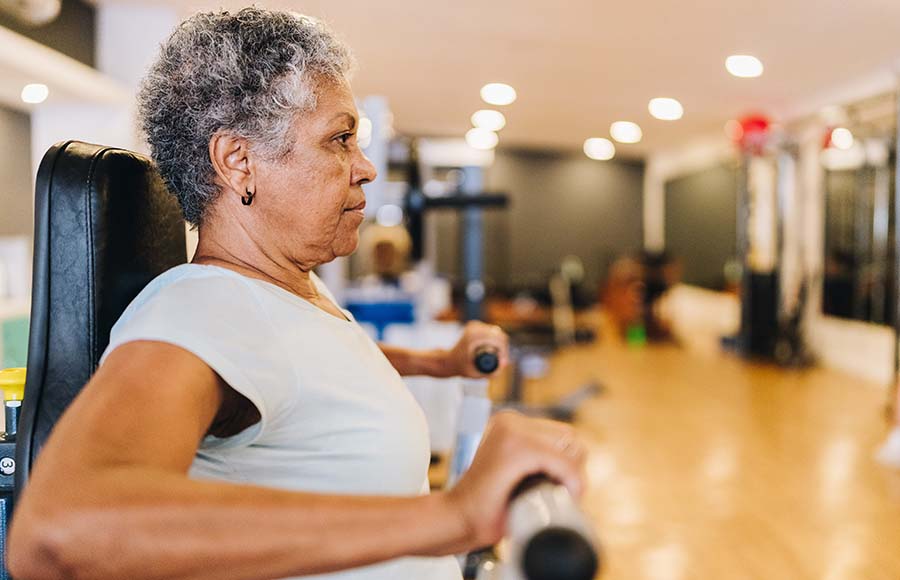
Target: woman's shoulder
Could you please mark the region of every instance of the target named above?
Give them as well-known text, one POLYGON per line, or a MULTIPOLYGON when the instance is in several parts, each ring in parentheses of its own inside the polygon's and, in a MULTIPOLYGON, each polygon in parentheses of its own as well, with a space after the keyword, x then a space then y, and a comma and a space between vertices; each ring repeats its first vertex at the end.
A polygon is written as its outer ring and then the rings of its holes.
POLYGON ((200 318, 218 318, 254 307, 256 301, 253 295, 253 287, 245 281, 241 275, 223 268, 188 263, 177 266, 157 276, 135 297, 120 317, 115 326, 120 327, 137 317, 142 319, 164 317, 169 324, 177 320, 188 321, 200 318))
MULTIPOLYGON (((119 346, 132 341, 150 341, 168 343, 193 354, 217 373, 233 389, 247 397, 260 410, 264 423, 289 407, 291 392, 278 384, 285 381, 271 381, 271 377, 291 377, 293 372, 292 360, 282 355, 278 333, 260 304, 260 297, 242 276, 222 268, 191 264, 184 264, 165 272, 150 282, 128 307, 113 327, 100 364, 119 346)), ((163 370, 166 361, 160 361, 163 370)))
POLYGON ((219 288, 242 288, 249 292, 251 288, 242 275, 222 267, 190 263, 185 263, 165 271, 150 282, 142 291, 136 299, 152 297, 162 293, 187 293, 205 290, 213 291, 219 288))

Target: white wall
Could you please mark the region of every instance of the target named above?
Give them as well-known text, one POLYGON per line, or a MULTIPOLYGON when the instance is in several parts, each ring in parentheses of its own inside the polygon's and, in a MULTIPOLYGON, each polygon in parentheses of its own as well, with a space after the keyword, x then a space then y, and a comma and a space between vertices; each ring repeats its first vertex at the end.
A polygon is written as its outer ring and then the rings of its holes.
POLYGON ((148 68, 158 53, 160 44, 173 32, 178 22, 178 16, 175 9, 165 3, 138 3, 133 2, 100 4, 97 8, 97 22, 96 57, 97 69, 135 92, 148 68))

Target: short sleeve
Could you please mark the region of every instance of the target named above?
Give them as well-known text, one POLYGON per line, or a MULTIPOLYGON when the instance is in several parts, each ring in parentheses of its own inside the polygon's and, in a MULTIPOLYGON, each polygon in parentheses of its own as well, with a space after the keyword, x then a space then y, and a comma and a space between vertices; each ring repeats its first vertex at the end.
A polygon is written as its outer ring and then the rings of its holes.
MULTIPOLYGON (((110 342, 101 359, 101 364, 112 351, 125 343, 142 340, 166 342, 190 352, 202 360, 220 376, 230 387, 250 400, 259 411, 262 421, 238 435, 224 439, 208 437, 203 446, 232 447, 249 445, 265 434, 293 406, 296 377, 289 358, 284 353, 275 328, 250 287, 241 281, 223 275, 179 280, 160 289, 151 296, 133 303, 112 329, 110 342)), ((160 361, 160 378, 166 380, 165 361, 160 361)))

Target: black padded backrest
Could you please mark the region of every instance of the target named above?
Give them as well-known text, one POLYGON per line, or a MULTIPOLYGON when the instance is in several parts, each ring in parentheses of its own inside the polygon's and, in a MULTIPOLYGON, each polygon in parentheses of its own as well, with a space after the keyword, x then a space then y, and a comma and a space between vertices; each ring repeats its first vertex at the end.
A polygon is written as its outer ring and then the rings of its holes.
POLYGON ((184 222, 175 198, 169 194, 151 161, 143 156, 121 149, 70 141, 54 145, 44 156, 36 179, 33 283, 26 391, 17 441, 16 493, 23 489, 33 462, 57 420, 92 375, 109 340, 110 329, 133 298, 155 276, 186 261, 184 222))

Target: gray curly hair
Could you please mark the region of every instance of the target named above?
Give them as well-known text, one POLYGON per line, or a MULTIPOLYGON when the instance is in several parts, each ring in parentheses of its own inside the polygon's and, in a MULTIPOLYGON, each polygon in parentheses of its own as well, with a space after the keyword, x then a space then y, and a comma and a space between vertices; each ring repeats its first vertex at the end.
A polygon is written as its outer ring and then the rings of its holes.
POLYGON ((326 26, 311 17, 246 7, 235 14, 226 11, 198 13, 182 23, 162 46, 159 57, 143 81, 138 96, 139 118, 153 157, 166 184, 179 201, 186 220, 195 225, 201 224, 220 192, 213 181, 215 173, 208 152, 210 139, 218 132, 223 131, 248 139, 251 149, 268 159, 276 159, 287 154, 293 145, 289 132, 296 115, 316 108, 316 87, 324 81, 339 81, 348 77, 354 65, 350 51, 326 26))

